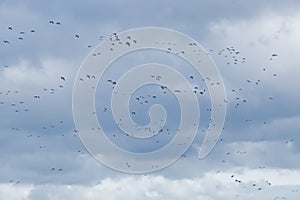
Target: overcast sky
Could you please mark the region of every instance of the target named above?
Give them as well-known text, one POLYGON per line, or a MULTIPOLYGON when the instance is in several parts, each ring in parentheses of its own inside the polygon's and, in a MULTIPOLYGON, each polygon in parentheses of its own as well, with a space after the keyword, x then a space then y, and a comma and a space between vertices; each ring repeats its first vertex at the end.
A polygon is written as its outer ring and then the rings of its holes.
MULTIPOLYGON (((0 197, 7 199, 118 199, 122 198, 139 199, 181 199, 185 198, 207 200, 226 199, 286 199, 297 200, 300 194, 300 83, 298 82, 300 73, 300 2, 296 0, 283 1, 277 0, 204 0, 176 1, 172 0, 160 1, 112 1, 80 0, 50 1, 26 0, 22 1, 0 0, 0 197), (209 155, 203 160, 198 160, 198 152, 204 136, 209 117, 209 94, 198 95, 201 113, 201 124, 196 139, 181 159, 165 169, 148 174, 134 175, 118 172, 97 162, 87 151, 77 135, 72 114, 72 92, 76 74, 82 62, 92 49, 115 33, 121 32, 129 29, 150 26, 169 28, 182 32, 198 41, 208 52, 218 67, 223 78, 228 102, 226 120, 220 141, 209 155)), ((111 101, 106 95, 112 88, 111 83, 105 80, 120 77, 119 66, 148 62, 152 59, 160 60, 162 55, 169 59, 168 55, 145 52, 137 52, 113 67, 104 77, 105 84, 99 86, 97 112, 106 129, 114 131, 115 125, 113 121, 105 118, 103 112, 104 104, 111 101)), ((177 128, 178 117, 173 109, 177 104, 171 93, 168 100, 161 97, 155 100, 148 99, 150 103, 160 103, 174 112, 168 125, 172 136, 177 128)), ((139 123, 146 123, 148 119, 145 113, 149 107, 144 107, 132 100, 130 107, 142 114, 132 117, 139 123)), ((134 149, 143 151, 161 147, 164 143, 149 142, 134 149)), ((196 75, 191 81, 192 85, 199 86, 199 91, 207 89, 200 76, 196 75)), ((146 87, 136 92, 136 96, 155 93, 155 88, 146 87)), ((132 143, 119 139, 114 143, 130 148, 132 143)), ((169 64, 179 65, 178 61, 170 59, 169 64)))

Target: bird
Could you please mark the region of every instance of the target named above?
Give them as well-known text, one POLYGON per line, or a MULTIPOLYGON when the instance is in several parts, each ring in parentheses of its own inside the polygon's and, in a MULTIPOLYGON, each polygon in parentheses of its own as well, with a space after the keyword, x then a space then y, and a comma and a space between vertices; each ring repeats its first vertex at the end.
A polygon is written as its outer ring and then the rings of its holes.
POLYGON ((65 77, 61 76, 61 78, 60 76, 61 80, 65 81, 66 80, 65 77))
POLYGON ((76 33, 75 38, 79 38, 79 35, 77 34, 76 33))

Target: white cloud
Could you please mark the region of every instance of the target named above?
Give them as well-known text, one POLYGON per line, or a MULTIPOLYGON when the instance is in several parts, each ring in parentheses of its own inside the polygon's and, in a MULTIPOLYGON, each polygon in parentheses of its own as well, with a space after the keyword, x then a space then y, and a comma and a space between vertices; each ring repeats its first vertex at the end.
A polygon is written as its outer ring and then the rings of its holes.
MULTIPOLYGON (((276 82, 276 88, 279 84, 280 89, 287 89, 291 92, 290 88, 287 87, 289 83, 293 83, 292 80, 296 80, 296 76, 293 74, 300 74, 298 64, 300 62, 298 54, 300 45, 299 34, 300 36, 300 27, 299 23, 300 17, 299 11, 290 13, 274 13, 269 11, 249 19, 242 19, 230 20, 225 18, 217 21, 209 23, 209 29, 211 33, 210 38, 213 45, 223 48, 233 46, 244 56, 247 58, 245 65, 240 65, 234 69, 234 74, 238 73, 242 76, 229 76, 231 81, 241 78, 249 77, 264 77, 268 84, 268 87, 272 87, 276 82), (281 81, 275 82, 272 76, 266 76, 267 72, 262 76, 262 69, 263 67, 279 74, 280 80, 281 81), (273 58, 273 61, 268 60, 274 52, 278 54, 278 58, 273 58)), ((294 86, 299 89, 297 85, 294 86)), ((237 85, 233 83, 232 85, 237 85)))
POLYGON ((61 75, 68 75, 72 73, 71 68, 72 64, 68 61, 61 59, 55 58, 57 59, 51 59, 47 58, 42 60, 39 64, 35 63, 32 63, 27 60, 22 60, 18 63, 3 70, 1 74, 0 73, 1 78, 1 82, 5 82, 2 84, 9 82, 9 84, 13 84, 17 86, 21 86, 25 85, 36 86, 36 85, 46 87, 52 84, 56 84, 61 81, 60 78, 61 75))
POLYGON ((33 188, 35 188, 31 185, 22 185, 4 184, 0 184, 0 197, 3 198, 13 200, 24 200, 28 199, 28 196, 33 188))
POLYGON ((12 197, 8 199, 32 199, 30 200, 39 199, 53 200, 64 199, 88 199, 104 199, 115 200, 124 198, 133 200, 138 199, 162 199, 171 200, 191 199, 212 200, 221 199, 228 200, 239 196, 243 199, 248 200, 259 197, 269 198, 273 198, 279 195, 283 196, 287 196, 291 199, 297 199, 297 193, 296 191, 300 189, 300 185, 298 181, 300 177, 300 170, 263 169, 257 170, 241 169, 237 169, 238 173, 232 178, 230 172, 219 172, 221 173, 210 172, 206 173, 202 178, 184 179, 179 179, 175 180, 153 175, 143 176, 129 176, 121 178, 113 179, 108 178, 95 185, 49 185, 49 184, 34 186, 36 185, 26 185, 4 184, 0 185, 0 196, 12 197), (291 189, 282 191, 287 186, 291 189), (235 179, 241 180, 241 183, 237 183, 235 179), (260 177, 271 177, 267 180, 260 177), (257 189, 261 187, 262 191, 257 189))

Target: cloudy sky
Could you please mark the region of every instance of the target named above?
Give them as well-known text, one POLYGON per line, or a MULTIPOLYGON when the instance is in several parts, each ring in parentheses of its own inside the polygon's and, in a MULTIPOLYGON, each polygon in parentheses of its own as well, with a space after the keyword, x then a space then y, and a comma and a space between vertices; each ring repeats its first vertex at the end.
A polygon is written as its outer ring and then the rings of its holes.
MULTIPOLYGON (((300 73, 300 23, 300 1, 259 0, 249 1, 243 0, 137 1, 100 1, 88 0, 44 1, 32 0, 16 1, 0 0, 0 185, 0 197, 7 199, 114 199, 126 198, 135 199, 181 199, 185 198, 207 200, 226 199, 298 199, 300 194, 300 85, 298 81, 300 73), (78 136, 72 114, 72 91, 76 75, 83 61, 92 49, 115 33, 121 32, 129 29, 149 26, 162 27, 177 30, 195 39, 205 48, 220 70, 226 88, 227 102, 227 116, 221 138, 211 153, 203 160, 198 159, 198 152, 208 124, 210 103, 209 96, 201 77, 197 75, 191 80, 191 84, 199 87, 198 96, 201 113, 201 124, 196 138, 191 146, 179 160, 167 168, 151 173, 134 175, 118 172, 99 163, 88 153, 78 136)), ((110 100, 108 95, 113 86, 108 80, 112 79, 117 82, 120 72, 118 66, 149 62, 149 57, 158 60, 169 60, 168 55, 152 52, 137 52, 108 70, 100 85, 96 104, 98 117, 106 130, 117 131, 114 122, 103 115, 103 109, 110 100)), ((145 101, 165 105, 167 111, 173 112, 168 125, 171 137, 178 126, 178 112, 174 111, 178 105, 171 93, 166 100, 161 94, 157 99, 150 98, 158 89, 145 86, 136 92, 137 96, 145 96, 145 101)), ((122 137, 114 142, 133 151, 143 151, 156 149, 167 143, 164 137, 160 138, 161 143, 157 144, 157 140, 132 148, 134 140, 124 142, 122 137)), ((148 119, 146 113, 148 108, 133 99, 129 106, 138 113, 131 118, 144 125, 148 119)), ((180 65, 172 57, 169 64, 180 65)))

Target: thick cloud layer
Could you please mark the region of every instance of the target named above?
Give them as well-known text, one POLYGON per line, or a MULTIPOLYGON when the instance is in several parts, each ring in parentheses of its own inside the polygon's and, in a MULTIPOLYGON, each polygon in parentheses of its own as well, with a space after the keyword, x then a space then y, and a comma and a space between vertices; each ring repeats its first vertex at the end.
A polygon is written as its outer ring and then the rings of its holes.
MULTIPOLYGON (((186 2, 182 1, 107 1, 52 1, 47 3, 38 1, 4 1, 0 3, 0 173, 0 197, 8 199, 93 199, 97 198, 118 199, 125 196, 132 199, 146 198, 151 199, 236 199, 296 199, 300 190, 299 180, 300 176, 299 126, 300 118, 299 94, 300 86, 298 82, 300 59, 298 55, 300 48, 299 32, 300 8, 299 1, 190 1, 186 2), (79 140, 72 118, 72 92, 74 79, 82 61, 95 46, 113 33, 132 28, 146 26, 162 26, 180 31, 196 39, 207 49, 219 68, 225 82, 227 97, 227 117, 222 138, 208 157, 201 161, 196 157, 203 138, 207 124, 201 125, 198 136, 183 157, 170 167, 154 173, 140 176, 119 173, 104 166, 95 161, 79 140)), ((202 103, 201 121, 208 122, 207 102, 210 94, 206 93, 199 98, 202 103)), ((192 83, 204 89, 201 79, 195 75, 192 83)), ((135 59, 148 61, 140 53, 135 59)), ((117 70, 112 70, 111 74, 117 74, 117 70)), ((109 84, 105 90, 112 89, 109 84)))

